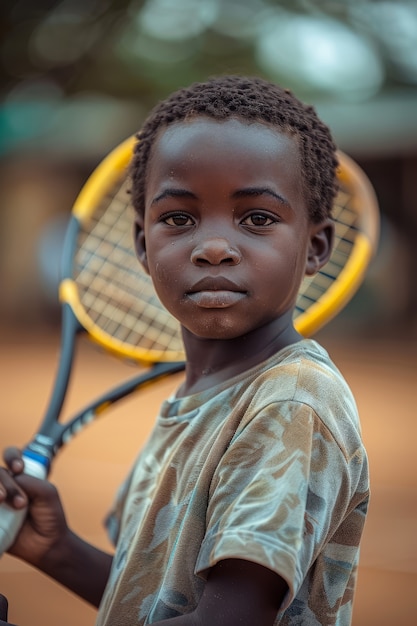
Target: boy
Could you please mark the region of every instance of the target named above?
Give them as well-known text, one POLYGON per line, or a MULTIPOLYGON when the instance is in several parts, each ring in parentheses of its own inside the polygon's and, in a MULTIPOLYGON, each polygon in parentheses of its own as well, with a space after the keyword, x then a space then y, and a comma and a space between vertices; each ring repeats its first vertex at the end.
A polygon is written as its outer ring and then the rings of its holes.
POLYGON ((331 253, 333 227, 330 213, 335 191, 336 150, 327 127, 318 119, 313 109, 302 104, 289 92, 258 78, 222 77, 181 90, 156 107, 141 130, 131 169, 136 248, 139 260, 151 276, 162 303, 181 323, 187 360, 185 380, 174 396, 163 403, 152 433, 119 494, 107 526, 117 547, 114 558, 84 543, 69 530, 56 491, 49 483, 24 476, 18 451, 6 450, 5 461, 14 474, 1 473, 2 497, 17 507, 29 500, 30 516, 9 552, 28 561, 98 607, 97 626, 149 624, 183 625, 350 625, 359 547, 369 497, 367 465, 355 404, 346 383, 325 352, 315 341, 301 338, 292 325, 292 314, 302 276, 312 274, 325 264, 331 253))

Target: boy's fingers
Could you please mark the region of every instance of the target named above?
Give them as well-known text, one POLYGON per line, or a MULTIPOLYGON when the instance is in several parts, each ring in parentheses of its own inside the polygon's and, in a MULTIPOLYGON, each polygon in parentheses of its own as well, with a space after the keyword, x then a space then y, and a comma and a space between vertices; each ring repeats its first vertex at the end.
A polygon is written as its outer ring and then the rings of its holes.
POLYGON ((26 495, 13 476, 6 468, 0 468, 0 502, 6 502, 18 509, 25 507, 28 503, 26 495))
POLYGON ((24 464, 21 451, 16 447, 9 447, 4 450, 3 457, 6 464, 9 470, 16 474, 21 473, 24 469, 24 464))
POLYGON ((35 503, 36 501, 51 502, 56 499, 56 488, 49 482, 21 473, 16 475, 4 467, 0 467, 0 502, 6 502, 15 508, 20 509, 28 505, 29 501, 35 503))
POLYGON ((0 503, 5 502, 16 509, 21 509, 27 507, 30 502, 35 505, 40 503, 45 504, 54 502, 57 497, 57 493, 56 489, 51 483, 23 474, 13 476, 6 468, 0 468, 0 503))
POLYGON ((48 481, 39 479, 25 474, 21 474, 15 477, 15 480, 17 484, 25 493, 32 504, 54 502, 57 498, 57 490, 55 486, 48 481))

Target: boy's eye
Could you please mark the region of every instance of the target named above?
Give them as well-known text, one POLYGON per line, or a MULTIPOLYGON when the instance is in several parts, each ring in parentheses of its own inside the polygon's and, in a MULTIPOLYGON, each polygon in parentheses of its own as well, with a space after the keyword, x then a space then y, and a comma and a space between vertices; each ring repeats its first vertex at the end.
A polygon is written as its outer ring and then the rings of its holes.
POLYGON ((266 214, 262 213, 253 213, 242 220, 242 224, 249 226, 268 226, 278 221, 278 219, 266 214))
POLYGON ((162 217, 162 221, 168 225, 173 226, 189 226, 194 224, 194 222, 190 216, 182 213, 177 213, 162 217))

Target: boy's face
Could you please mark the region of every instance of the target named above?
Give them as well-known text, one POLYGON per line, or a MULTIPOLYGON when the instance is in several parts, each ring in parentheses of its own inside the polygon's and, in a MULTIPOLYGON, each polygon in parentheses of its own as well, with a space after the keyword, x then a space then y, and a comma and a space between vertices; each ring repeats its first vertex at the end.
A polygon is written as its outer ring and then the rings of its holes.
POLYGON ((172 125, 161 133, 154 147, 148 169, 144 223, 138 218, 137 248, 139 257, 151 276, 160 299, 167 309, 193 334, 206 339, 233 339, 271 322, 293 308, 301 280, 306 273, 313 273, 328 259, 331 228, 310 223, 303 195, 299 152, 296 139, 260 123, 248 124, 234 119, 222 122, 199 116, 193 120, 172 125))

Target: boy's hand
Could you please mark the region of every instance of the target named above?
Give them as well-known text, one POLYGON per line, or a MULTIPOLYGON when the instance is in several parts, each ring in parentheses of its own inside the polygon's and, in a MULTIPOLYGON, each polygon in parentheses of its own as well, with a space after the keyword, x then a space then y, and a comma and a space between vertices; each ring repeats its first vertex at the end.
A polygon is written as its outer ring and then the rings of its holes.
POLYGON ((51 483, 28 476, 24 474, 24 464, 19 449, 10 447, 4 451, 4 458, 7 468, 0 468, 0 503, 5 502, 17 510, 27 507, 27 515, 22 527, 14 543, 9 549, 9 553, 22 559, 33 565, 41 567, 44 556, 62 541, 69 531, 67 525, 64 512, 56 489, 51 483))
POLYGON ((8 617, 8 602, 6 598, 6 597, 1 594, 0 595, 0 626, 14 626, 7 621, 8 617))
POLYGON ((4 453, 5 468, 0 468, 0 503, 5 502, 17 510, 27 507, 27 515, 18 535, 8 552, 36 567, 55 580, 98 608, 107 581, 112 563, 112 555, 99 550, 84 541, 69 529, 57 490, 50 482, 23 474, 24 466, 20 451, 16 448, 7 448, 4 453))

